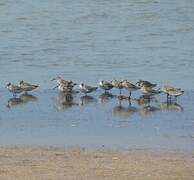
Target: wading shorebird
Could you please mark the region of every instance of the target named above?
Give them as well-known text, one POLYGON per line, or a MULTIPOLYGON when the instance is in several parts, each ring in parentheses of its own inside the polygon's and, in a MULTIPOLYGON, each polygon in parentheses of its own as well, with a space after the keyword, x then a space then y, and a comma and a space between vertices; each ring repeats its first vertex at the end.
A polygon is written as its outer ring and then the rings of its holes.
POLYGON ((167 94, 167 100, 170 96, 170 99, 173 95, 176 99, 176 97, 180 96, 185 92, 179 88, 175 88, 171 86, 165 85, 161 87, 160 90, 162 92, 166 94, 167 94))
POLYGON ((110 82, 104 81, 100 81, 99 83, 99 87, 103 89, 104 91, 105 89, 105 92, 112 89, 114 87, 110 82))
POLYGON ((127 90, 129 91, 129 97, 131 97, 132 90, 133 91, 135 91, 140 89, 141 88, 133 84, 126 80, 123 80, 122 82, 122 86, 127 90))
POLYGON ((123 88, 122 81, 118 80, 112 80, 111 83, 113 86, 115 88, 120 90, 120 94, 121 96, 121 91, 123 88))
POLYGON ((80 91, 86 95, 89 93, 90 93, 97 90, 98 87, 88 86, 90 85, 85 85, 84 83, 80 83, 80 91))
POLYGON ((155 95, 161 93, 161 91, 157 90, 144 86, 143 85, 140 89, 142 92, 144 97, 150 97, 155 95))
POLYGON ((25 82, 22 80, 21 82, 20 80, 19 86, 22 90, 23 89, 24 92, 26 93, 30 91, 34 90, 39 87, 39 85, 35 85, 27 82, 25 82))
POLYGON ((59 91, 64 92, 70 92, 68 93, 73 92, 73 88, 74 86, 70 84, 69 85, 67 84, 61 83, 54 88, 58 88, 59 91))
POLYGON ((19 85, 15 85, 9 82, 10 83, 7 83, 6 87, 12 94, 13 92, 13 96, 16 97, 16 94, 18 94, 22 92, 23 92, 23 90, 19 85))
POLYGON ((57 76, 57 77, 52 79, 51 81, 56 81, 57 82, 57 86, 56 86, 52 89, 56 89, 58 87, 59 90, 63 92, 65 92, 65 89, 69 91, 71 89, 72 92, 73 87, 77 85, 77 83, 72 82, 74 81, 69 80, 65 80, 63 79, 59 76, 57 76))
POLYGON ((157 86, 157 84, 154 84, 148 81, 143 80, 139 80, 136 84, 137 86, 141 88, 141 87, 145 86, 143 87, 149 88, 153 88, 157 86))
POLYGON ((71 80, 66 80, 62 78, 59 76, 58 76, 54 78, 50 81, 56 81, 57 83, 57 85, 63 84, 68 86, 69 85, 73 85, 74 86, 78 84, 76 83, 75 83, 71 80))

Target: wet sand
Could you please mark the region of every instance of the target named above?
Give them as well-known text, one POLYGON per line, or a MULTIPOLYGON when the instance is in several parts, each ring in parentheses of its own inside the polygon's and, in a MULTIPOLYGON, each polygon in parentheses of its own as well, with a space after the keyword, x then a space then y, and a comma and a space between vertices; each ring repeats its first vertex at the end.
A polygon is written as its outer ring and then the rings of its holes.
POLYGON ((194 179, 194 153, 185 154, 174 152, 153 152, 145 150, 114 150, 100 149, 92 150, 77 148, 65 149, 41 147, 31 147, 18 146, 14 147, 0 147, 0 179, 65 179, 69 180, 76 179, 125 179, 135 179, 160 179, 164 180, 179 179, 194 179))

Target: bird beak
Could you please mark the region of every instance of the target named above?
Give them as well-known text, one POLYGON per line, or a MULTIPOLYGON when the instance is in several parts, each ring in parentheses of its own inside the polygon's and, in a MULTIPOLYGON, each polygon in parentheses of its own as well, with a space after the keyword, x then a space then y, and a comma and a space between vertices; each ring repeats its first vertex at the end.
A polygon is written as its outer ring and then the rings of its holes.
POLYGON ((58 86, 58 85, 54 87, 53 90, 57 88, 58 86))
POLYGON ((55 79, 57 78, 53 78, 53 79, 50 80, 52 81, 57 80, 55 79))

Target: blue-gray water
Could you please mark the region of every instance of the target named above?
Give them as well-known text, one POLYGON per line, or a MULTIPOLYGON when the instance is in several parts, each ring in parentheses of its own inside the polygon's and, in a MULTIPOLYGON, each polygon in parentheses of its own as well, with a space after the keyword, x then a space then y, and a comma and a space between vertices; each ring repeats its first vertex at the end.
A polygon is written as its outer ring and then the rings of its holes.
MULTIPOLYGON (((44 144, 66 146, 70 145, 97 146, 105 145, 113 147, 181 149, 190 150, 194 147, 194 115, 193 108, 194 92, 194 70, 194 0, 178 0, 174 1, 164 0, 78 0, 74 1, 58 0, 29 1, 21 0, 1 0, 0 5, 0 113, 0 144, 44 144), (182 88, 187 91, 178 101, 178 112, 173 110, 164 110, 158 103, 153 105, 160 109, 145 116, 141 106, 132 103, 136 108, 131 115, 126 108, 115 107, 119 101, 112 99, 106 103, 100 104, 98 96, 103 92, 99 91, 93 95, 94 99, 87 106, 80 106, 80 93, 75 98, 75 105, 62 111, 60 104, 56 102, 57 91, 50 90, 54 85, 49 79, 59 74, 67 79, 72 79, 78 82, 82 81, 95 84, 101 79, 110 80, 114 78, 127 79, 133 82, 139 79, 148 79, 159 84, 170 84, 182 88), (7 102, 11 96, 4 87, 7 81, 16 82, 22 79, 40 84, 40 89, 33 93, 37 98, 33 102, 21 103, 13 107, 7 108, 7 102)), ((164 102, 166 98, 159 96, 159 100, 164 102)), ((112 93, 117 94, 117 90, 112 93)))
MULTIPOLYGON (((66 147, 71 146, 94 147, 100 147, 102 146, 114 148, 139 148, 192 151, 194 147, 194 114, 193 110, 194 104, 194 91, 187 91, 184 96, 179 98, 178 101, 168 104, 166 102, 166 96, 160 95, 147 104, 139 104, 133 99, 130 106, 127 100, 120 103, 114 95, 118 94, 118 91, 112 90, 113 96, 108 98, 102 94, 101 89, 87 97, 80 94, 74 94, 72 100, 66 100, 64 94, 50 90, 45 91, 38 91, 31 96, 21 95, 18 99, 14 99, 6 92, 1 93, 3 97, 1 99, 0 105, 2 109, 0 116, 0 141, 1 145, 15 145, 22 144, 49 145, 66 147)), ((134 93, 132 97, 138 97, 141 93, 134 93)), ((124 95, 128 93, 123 91, 124 95)))

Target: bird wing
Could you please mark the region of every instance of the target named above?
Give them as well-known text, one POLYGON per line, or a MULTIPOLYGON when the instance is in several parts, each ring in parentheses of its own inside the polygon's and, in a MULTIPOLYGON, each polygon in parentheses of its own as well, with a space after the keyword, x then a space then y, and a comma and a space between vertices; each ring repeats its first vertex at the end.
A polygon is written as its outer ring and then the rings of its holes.
POLYGON ((12 85, 12 89, 17 90, 15 91, 19 90, 20 92, 21 88, 21 87, 17 85, 12 85))
POLYGON ((97 87, 93 87, 88 85, 85 85, 85 89, 91 91, 89 90, 93 90, 97 89, 97 87))
POLYGON ((26 82, 24 82, 20 84, 20 87, 25 88, 37 88, 38 86, 39 85, 34 85, 30 83, 26 82))

